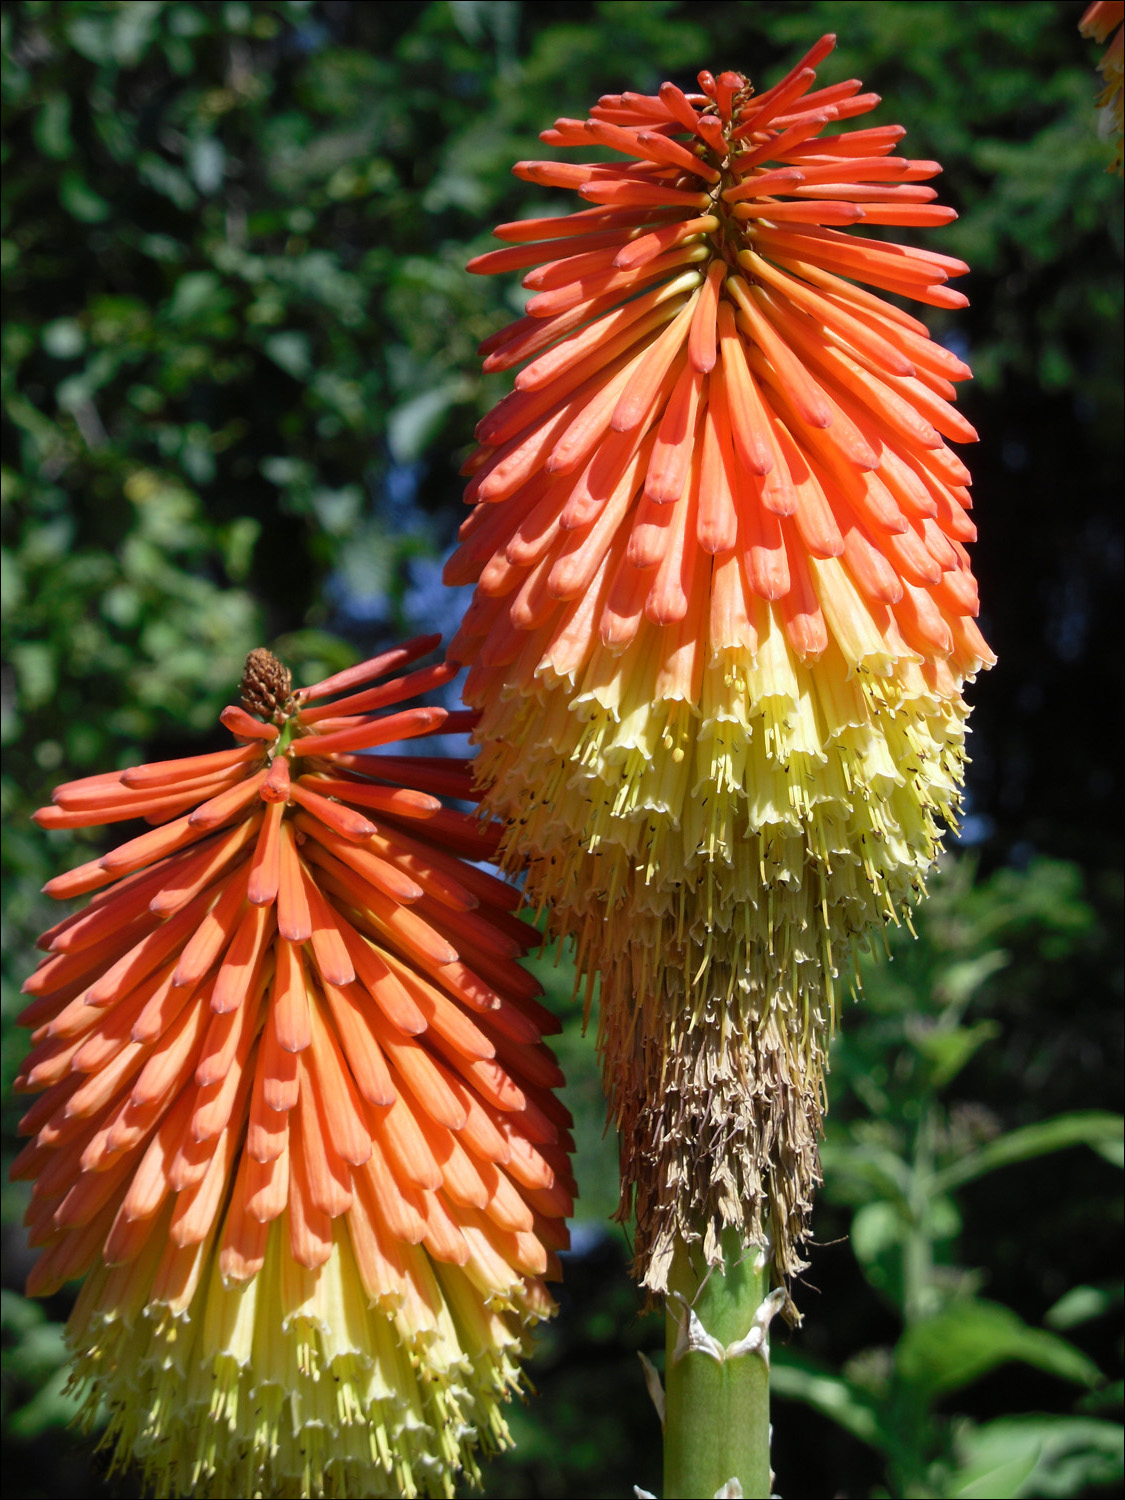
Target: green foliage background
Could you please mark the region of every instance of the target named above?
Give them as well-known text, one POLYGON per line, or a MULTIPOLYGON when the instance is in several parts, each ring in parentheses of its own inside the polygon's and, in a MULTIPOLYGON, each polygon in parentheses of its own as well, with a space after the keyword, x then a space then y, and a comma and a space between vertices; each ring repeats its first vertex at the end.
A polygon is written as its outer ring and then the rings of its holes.
MULTIPOLYGON (((909 154, 943 161, 942 196, 962 213, 939 242, 973 264, 968 312, 932 317, 935 333, 968 352, 978 376, 962 404, 983 435, 974 465, 984 626, 1001 666, 978 685, 968 835, 938 882, 919 931, 870 974, 835 1055, 824 1187, 800 1333, 776 1350, 775 1466, 785 1495, 1113 1495, 1120 1489, 1120 988, 1121 188, 1093 125, 1097 49, 1077 37, 1081 3, 911 3, 437 0, 426 3, 26 0, 2 6, 3 548, 4 1086, 13 1078, 24 1043, 13 1022, 47 904, 37 891, 82 839, 33 831, 27 816, 62 776, 205 747, 250 646, 268 641, 304 676, 359 658, 395 632, 454 627, 461 602, 439 591, 440 560, 460 520, 457 472, 475 422, 504 389, 479 375, 475 344, 522 308, 517 278, 476 280, 462 270, 496 223, 554 202, 508 175, 556 115, 581 115, 598 94, 734 66, 768 82, 826 29, 840 34, 826 77, 860 76, 888 100, 874 119, 907 124, 909 154)), ((490 1470, 488 1493, 593 1496, 659 1488, 659 1435, 635 1356, 663 1339, 626 1278, 623 1234, 603 1227, 617 1196, 590 1045, 578 1033, 565 958, 543 981, 568 1023, 560 1044, 579 1133, 580 1219, 558 1321, 544 1336, 531 1373, 541 1397, 514 1414, 518 1453, 490 1470)), ((22 1194, 4 1185, 3 1434, 12 1495, 101 1492, 86 1446, 68 1433, 60 1327, 69 1299, 23 1300, 22 1194)), ((6 1161, 20 1108, 3 1115, 6 1161)))

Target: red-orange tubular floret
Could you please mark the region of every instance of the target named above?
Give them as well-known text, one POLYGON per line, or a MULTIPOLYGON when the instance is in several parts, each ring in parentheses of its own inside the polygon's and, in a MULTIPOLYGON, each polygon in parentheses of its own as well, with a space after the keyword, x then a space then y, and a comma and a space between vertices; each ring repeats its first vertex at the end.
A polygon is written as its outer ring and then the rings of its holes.
POLYGON ((975 441, 977 433, 951 402, 970 368, 881 292, 952 310, 968 300, 948 283, 969 269, 954 256, 861 233, 865 226, 937 227, 957 218, 928 185, 940 164, 895 155, 903 127, 843 128, 880 102, 855 79, 816 89, 816 66, 835 44, 827 35, 778 84, 758 94, 739 73, 701 74, 699 94, 665 83, 656 95, 605 95, 584 120, 561 119, 540 137, 553 147, 609 149, 633 160, 606 162, 518 162, 515 175, 545 187, 573 189, 592 206, 572 214, 502 224, 494 233, 510 245, 469 262, 475 274, 527 269, 527 314, 482 344, 485 371, 516 369, 514 388, 477 427, 480 446, 465 464, 471 513, 446 572, 448 583, 478 583, 476 600, 449 654, 473 665, 465 698, 483 704, 489 682, 518 655, 526 632, 543 653, 564 629, 568 606, 590 594, 595 634, 614 651, 626 647, 644 620, 670 625, 690 615, 697 566, 735 554, 743 593, 777 603, 792 648, 806 662, 821 655, 830 636, 803 559, 834 559, 879 615, 888 608, 907 647, 965 677, 993 658, 972 621, 979 604, 964 544, 973 537, 966 467, 945 443, 975 441))
POLYGON ((46 1295, 98 1263, 132 1263, 157 1231, 166 1237, 150 1296, 175 1301, 211 1235, 225 1281, 246 1280, 262 1268, 271 1224, 285 1215, 289 1255, 313 1269, 332 1254, 333 1220, 344 1214, 360 1274, 372 1299, 393 1292, 397 1241, 423 1246, 435 1260, 461 1265, 486 1297, 503 1288, 497 1264, 534 1281, 555 1271, 571 1201, 569 1116, 552 1092, 562 1077, 541 1035, 559 1028, 535 998, 540 988, 519 962, 537 935, 514 916, 519 893, 473 864, 494 852, 498 830, 442 799, 475 799, 468 765, 448 757, 381 753, 379 746, 464 729, 473 716, 402 703, 450 679, 446 664, 392 676, 437 644, 429 636, 270 703, 272 723, 233 705, 222 713, 236 748, 89 777, 61 786, 35 820, 48 829, 144 820, 151 828, 46 885, 51 896, 92 898, 39 939, 47 954, 25 985, 33 1045, 15 1089, 40 1095, 20 1123, 29 1139, 13 1172, 35 1182, 26 1221, 39 1254, 28 1291, 46 1295))

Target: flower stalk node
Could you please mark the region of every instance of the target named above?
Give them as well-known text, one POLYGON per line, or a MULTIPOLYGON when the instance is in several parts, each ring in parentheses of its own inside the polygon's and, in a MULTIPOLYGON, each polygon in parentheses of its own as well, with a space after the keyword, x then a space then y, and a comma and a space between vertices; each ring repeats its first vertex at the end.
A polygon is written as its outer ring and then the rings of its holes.
POLYGON ((784 1309, 789 1296, 784 1288, 775 1288, 763 1300, 755 1311, 746 1335, 725 1345, 707 1332, 694 1308, 687 1303, 682 1294, 672 1291, 670 1301, 678 1305, 678 1311, 674 1314, 679 1331, 670 1356, 675 1362, 694 1352, 703 1353, 719 1364, 751 1354, 757 1354, 769 1368, 769 1350, 768 1327, 773 1317, 784 1309))

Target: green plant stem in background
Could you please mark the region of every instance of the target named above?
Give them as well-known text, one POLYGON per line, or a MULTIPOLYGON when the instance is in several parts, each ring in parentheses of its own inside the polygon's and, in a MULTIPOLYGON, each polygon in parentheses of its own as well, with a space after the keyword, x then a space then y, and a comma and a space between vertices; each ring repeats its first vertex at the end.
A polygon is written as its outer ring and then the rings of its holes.
POLYGON ((713 1268, 708 1275, 700 1254, 679 1246, 674 1264, 666 1310, 664 1500, 712 1497, 736 1477, 745 1497, 768 1497, 772 1491, 769 1455, 769 1361, 756 1348, 719 1359, 716 1355, 745 1340, 768 1293, 768 1266, 761 1266, 754 1251, 745 1252, 732 1232, 723 1239, 726 1273, 713 1268), (687 1308, 692 1310, 703 1332, 713 1340, 712 1350, 685 1347, 687 1308))

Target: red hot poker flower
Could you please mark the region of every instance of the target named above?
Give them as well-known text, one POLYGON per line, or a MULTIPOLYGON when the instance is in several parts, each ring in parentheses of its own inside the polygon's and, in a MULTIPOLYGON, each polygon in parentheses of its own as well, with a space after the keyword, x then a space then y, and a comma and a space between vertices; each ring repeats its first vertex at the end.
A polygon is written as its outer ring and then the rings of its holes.
POLYGON ((792 1272, 816 1174, 822 1066, 838 974, 870 931, 899 920, 917 898, 957 809, 964 762, 965 682, 994 659, 975 622, 979 601, 965 545, 975 537, 966 467, 949 445, 977 438, 953 400, 969 368, 887 295, 953 310, 967 301, 950 283, 969 268, 950 254, 883 238, 885 228, 930 229, 955 218, 929 185, 940 165, 898 154, 902 126, 851 126, 880 101, 855 79, 818 88, 815 69, 834 45, 826 36, 775 85, 759 93, 741 73, 699 74, 700 90, 604 96, 584 119, 561 119, 541 138, 586 160, 520 162, 515 174, 544 187, 574 189, 586 206, 570 214, 503 224, 495 233, 508 244, 471 262, 478 274, 525 270, 527 315, 485 342, 485 370, 514 370, 514 389, 481 421, 465 499, 474 505, 445 576, 477 590, 449 654, 470 666, 465 700, 481 709, 479 765, 489 808, 512 823, 511 860, 528 864, 528 893, 578 936, 580 963, 601 975, 600 1039, 623 1148, 625 1204, 636 1204, 638 1262, 651 1286, 663 1291, 675 1237, 736 1227, 792 1272), (724 1173, 713 1172, 705 1141, 723 1141, 724 1173))
POLYGON ((39 940, 47 954, 25 986, 34 1043, 16 1088, 40 1094, 21 1124, 30 1139, 13 1172, 35 1182, 26 1222, 40 1255, 28 1291, 46 1296, 73 1277, 87 1277, 68 1331, 79 1378, 108 1409, 118 1459, 134 1454, 162 1493, 451 1494, 458 1470, 477 1473, 474 1450, 507 1443, 499 1402, 518 1386, 521 1325, 552 1312, 542 1278, 555 1273, 571 1200, 566 1111, 550 1092, 562 1077, 540 1036, 556 1027, 519 960, 536 935, 513 916, 519 893, 471 863, 491 856, 498 831, 441 800, 473 797, 468 765, 448 758, 382 753, 381 746, 463 728, 472 716, 404 703, 452 676, 447 664, 389 677, 433 648, 438 638, 422 638, 295 693, 287 671, 266 651, 250 653, 240 705, 221 714, 237 743, 229 750, 93 776, 60 787, 35 820, 48 829, 146 820, 152 828, 48 884, 51 896, 92 898, 39 940))

